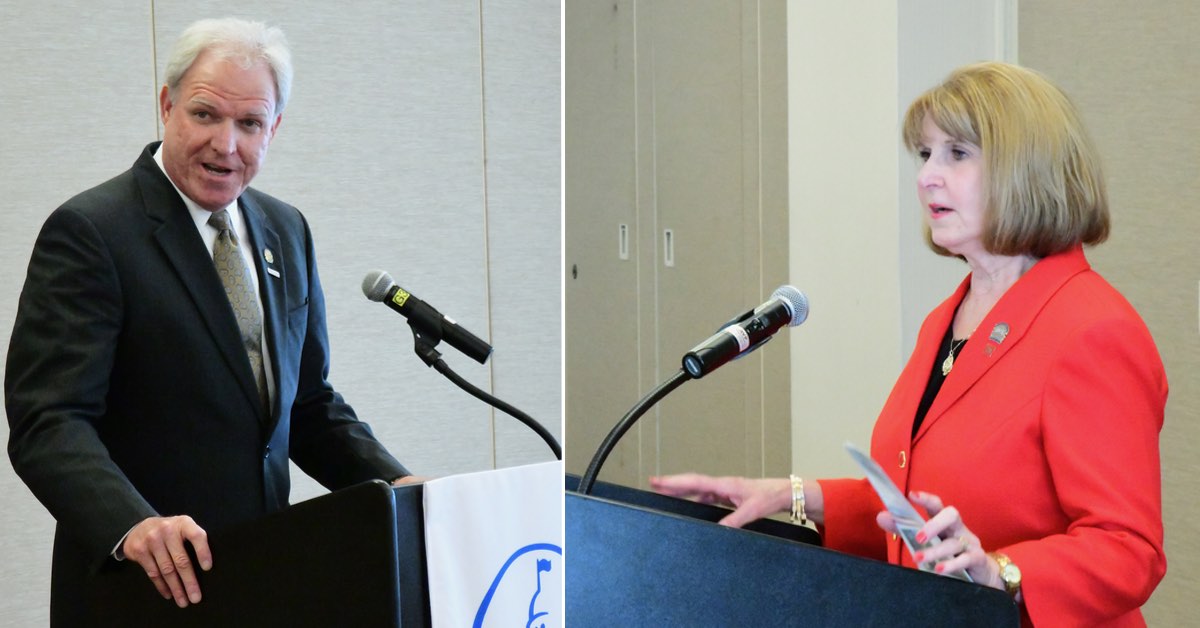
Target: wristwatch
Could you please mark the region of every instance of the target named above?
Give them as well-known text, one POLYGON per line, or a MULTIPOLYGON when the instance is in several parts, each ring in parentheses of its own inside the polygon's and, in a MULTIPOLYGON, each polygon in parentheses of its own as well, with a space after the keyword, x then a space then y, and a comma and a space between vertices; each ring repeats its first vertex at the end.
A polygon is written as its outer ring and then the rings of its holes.
POLYGON ((1000 576, 1004 584, 1005 590, 1010 596, 1015 597, 1020 590, 1021 584, 1021 572, 1017 565, 1016 566, 1007 555, 997 552, 987 554, 997 562, 1000 570, 1000 576))

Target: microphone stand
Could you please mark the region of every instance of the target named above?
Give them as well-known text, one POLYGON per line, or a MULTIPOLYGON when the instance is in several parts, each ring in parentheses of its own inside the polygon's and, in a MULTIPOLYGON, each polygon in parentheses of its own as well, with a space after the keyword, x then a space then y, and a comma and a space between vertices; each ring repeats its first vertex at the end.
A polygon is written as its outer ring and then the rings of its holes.
MULTIPOLYGON (((648 409, 689 379, 698 379, 729 361, 738 359, 754 351, 771 339, 777 328, 765 331, 767 335, 731 357, 725 357, 718 353, 712 356, 705 347, 720 335, 721 331, 733 325, 739 325, 755 316, 758 310, 754 308, 736 317, 720 327, 716 335, 685 354, 682 360, 683 367, 638 402, 613 428, 597 450, 580 481, 576 492, 586 495, 590 494, 601 467, 619 440, 648 409)), ((772 300, 781 299, 786 307, 792 325, 797 325, 807 317, 808 307, 807 298, 792 286, 781 286, 772 296, 772 300), (794 308, 801 308, 802 315, 797 319, 794 308)), ((762 322, 756 322, 755 333, 763 333, 765 326, 762 322)))
POLYGON ((533 418, 518 409, 471 384, 454 372, 441 358, 441 354, 435 348, 441 339, 437 333, 429 334, 428 339, 411 320, 409 324, 412 329, 414 338, 414 351, 423 362, 440 373, 465 392, 514 417, 535 431, 548 445, 558 460, 562 460, 562 453, 560 445, 549 431, 533 418))
POLYGON ((688 380, 693 379, 691 375, 681 368, 671 377, 653 390, 633 407, 613 428, 597 450, 584 474, 581 478, 576 492, 586 495, 590 494, 601 467, 622 436, 627 432, 646 411, 668 394, 688 380))

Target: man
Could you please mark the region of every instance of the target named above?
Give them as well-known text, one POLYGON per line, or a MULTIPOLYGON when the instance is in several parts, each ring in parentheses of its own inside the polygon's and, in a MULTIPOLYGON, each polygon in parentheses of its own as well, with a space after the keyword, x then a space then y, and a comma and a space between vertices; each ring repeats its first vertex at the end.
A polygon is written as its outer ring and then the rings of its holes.
POLYGON ((291 90, 291 57, 280 30, 229 18, 197 22, 183 32, 171 55, 159 101, 165 139, 146 148, 129 171, 66 202, 48 218, 34 247, 10 345, 5 383, 10 432, 9 453, 15 470, 57 520, 52 583, 51 624, 80 625, 85 579, 108 559, 137 561, 162 595, 183 607, 202 599, 188 545, 203 571, 213 566, 205 532, 254 519, 288 505, 288 458, 331 490, 374 478, 402 482, 412 479, 328 383, 329 353, 323 297, 308 226, 297 209, 248 187, 264 160, 291 90))

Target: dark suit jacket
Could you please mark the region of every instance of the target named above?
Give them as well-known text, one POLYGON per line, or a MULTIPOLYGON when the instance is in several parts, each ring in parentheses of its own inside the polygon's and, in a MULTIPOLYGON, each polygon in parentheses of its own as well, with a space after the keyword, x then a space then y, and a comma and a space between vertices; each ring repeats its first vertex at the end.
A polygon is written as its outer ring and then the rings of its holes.
MULTIPOLYGON (((914 417, 942 339, 969 287, 970 277, 924 321, 914 351, 875 424, 870 452, 902 491, 927 491, 956 507, 985 550, 1005 552, 1022 571, 1023 623, 1054 626, 1145 626, 1139 609, 1165 574, 1159 446, 1168 386, 1162 363, 1148 329, 1131 305, 1090 266, 1080 248, 1043 258, 1013 285, 987 315, 964 346, 915 437, 911 434, 914 417)), ((901 541, 884 534, 874 522, 881 503, 865 480, 821 480, 825 501, 825 546, 914 566, 901 541)))
POLYGON ((179 194, 152 159, 156 144, 149 145, 129 171, 66 202, 48 218, 34 247, 9 349, 5 385, 10 431, 9 451, 15 470, 57 520, 52 591, 52 624, 71 625, 80 604, 80 582, 106 560, 122 535, 147 516, 188 514, 210 532, 284 508, 290 492, 288 458, 326 487, 335 489, 371 479, 392 479, 408 472, 387 453, 328 382, 329 354, 324 305, 311 236, 303 216, 293 207, 252 189, 240 197, 261 287, 267 341, 274 373, 275 395, 270 417, 258 410, 254 380, 230 306, 211 259, 179 194))

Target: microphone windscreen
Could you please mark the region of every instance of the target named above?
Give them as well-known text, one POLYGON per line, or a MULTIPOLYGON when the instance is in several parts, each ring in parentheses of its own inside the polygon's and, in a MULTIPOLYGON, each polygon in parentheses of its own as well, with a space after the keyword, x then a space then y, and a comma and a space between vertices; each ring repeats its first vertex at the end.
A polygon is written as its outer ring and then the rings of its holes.
POLYGON ((394 284, 393 280, 387 272, 380 270, 371 270, 365 277, 362 283, 362 289, 365 296, 370 300, 376 302, 382 302, 386 297, 388 292, 394 284))
POLYGON ((799 290, 793 286, 789 285, 782 285, 772 294, 772 298, 777 298, 784 302, 792 316, 789 326, 796 326, 804 322, 808 316, 809 308, 809 303, 807 297, 799 290))

